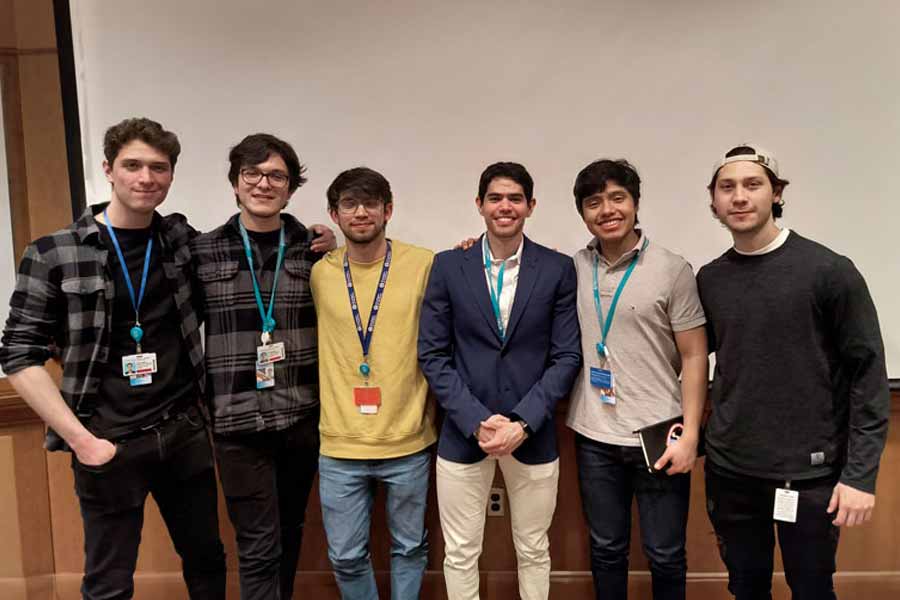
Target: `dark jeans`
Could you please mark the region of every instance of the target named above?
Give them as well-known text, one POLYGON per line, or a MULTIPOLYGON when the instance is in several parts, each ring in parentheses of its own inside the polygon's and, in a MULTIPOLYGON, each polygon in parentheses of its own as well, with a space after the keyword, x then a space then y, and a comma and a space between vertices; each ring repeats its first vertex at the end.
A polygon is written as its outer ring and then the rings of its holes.
POLYGON ((222 485, 230 518, 235 528, 238 548, 241 596, 242 600, 291 599, 300 552, 307 501, 318 466, 318 416, 309 416, 284 430, 215 436, 215 451, 222 485))
POLYGON ((657 600, 684 599, 687 567, 685 545, 690 489, 690 477, 687 473, 673 476, 651 474, 647 469, 640 447, 628 447, 601 443, 578 434, 576 438, 576 454, 583 509, 590 533, 591 566, 596 598, 606 600, 624 600, 627 596, 628 568, 632 498, 637 497, 643 550, 649 561, 652 578, 653 598, 657 600))
POLYGON ((796 523, 773 521, 773 512, 775 488, 784 487, 785 482, 742 476, 725 476, 707 464, 706 473, 707 510, 717 536, 720 554, 729 571, 729 591, 739 600, 770 600, 776 528, 787 581, 794 600, 835 600, 832 577, 836 569, 835 557, 840 529, 832 525, 833 516, 825 512, 837 479, 833 477, 791 482, 791 489, 800 492, 796 523))
POLYGON ((133 578, 143 522, 145 499, 150 492, 157 503, 175 547, 182 560, 183 575, 191 598, 224 600, 226 564, 218 529, 216 483, 208 434, 198 411, 194 407, 186 412, 134 436, 116 442, 117 450, 112 460, 98 467, 83 466, 72 455, 72 467, 83 519, 85 539, 85 573, 82 585, 82 595, 86 600, 102 599, 106 600, 131 598, 134 590, 133 578))

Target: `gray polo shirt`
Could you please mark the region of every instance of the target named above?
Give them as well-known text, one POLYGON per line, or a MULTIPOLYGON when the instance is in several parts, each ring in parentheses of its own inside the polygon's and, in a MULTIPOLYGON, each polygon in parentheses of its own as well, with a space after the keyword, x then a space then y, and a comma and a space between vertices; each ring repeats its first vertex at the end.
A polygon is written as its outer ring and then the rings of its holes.
POLYGON ((690 264, 683 258, 654 243, 647 244, 621 294, 606 342, 610 353, 609 360, 599 358, 596 346, 601 339, 601 330, 593 296, 593 257, 599 256, 598 272, 599 290, 605 319, 614 294, 632 259, 645 242, 642 232, 636 246, 611 265, 597 251, 596 239, 574 256, 578 280, 577 309, 582 336, 583 368, 575 383, 571 396, 567 425, 579 433, 596 441, 625 446, 638 446, 639 442, 632 432, 636 429, 682 413, 680 383, 681 361, 673 333, 703 326, 706 321, 690 264), (611 369, 615 380, 616 405, 601 403, 599 390, 590 384, 590 367, 611 369))

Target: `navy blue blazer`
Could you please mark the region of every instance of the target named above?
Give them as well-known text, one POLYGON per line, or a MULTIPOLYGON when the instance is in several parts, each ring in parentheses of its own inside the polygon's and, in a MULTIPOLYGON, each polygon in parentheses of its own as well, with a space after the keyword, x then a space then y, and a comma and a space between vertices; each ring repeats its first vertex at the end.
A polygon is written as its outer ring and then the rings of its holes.
POLYGON ((474 435, 480 423, 495 413, 524 420, 533 432, 513 455, 525 464, 542 464, 558 458, 554 411, 557 402, 568 395, 581 366, 580 331, 576 311, 576 272, 571 258, 531 241, 525 237, 517 286, 508 324, 505 342, 501 341, 486 282, 481 241, 466 250, 452 250, 439 253, 434 260, 420 316, 418 347, 419 363, 431 389, 446 412, 438 445, 438 455, 453 462, 474 463, 486 457, 474 435))

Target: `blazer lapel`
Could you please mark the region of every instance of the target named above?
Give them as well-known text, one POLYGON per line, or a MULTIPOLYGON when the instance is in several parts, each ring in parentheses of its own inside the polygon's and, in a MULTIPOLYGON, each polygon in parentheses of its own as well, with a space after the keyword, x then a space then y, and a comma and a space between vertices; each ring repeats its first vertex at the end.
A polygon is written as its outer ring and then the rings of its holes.
POLYGON ((504 343, 510 340, 527 305, 534 287, 539 272, 536 257, 536 251, 529 239, 524 237, 521 262, 515 295, 509 319, 504 343))
POLYGON ((500 337, 490 300, 484 268, 481 237, 473 246, 464 252, 464 259, 462 267, 464 277, 471 291, 476 304, 491 329, 499 341, 500 337))

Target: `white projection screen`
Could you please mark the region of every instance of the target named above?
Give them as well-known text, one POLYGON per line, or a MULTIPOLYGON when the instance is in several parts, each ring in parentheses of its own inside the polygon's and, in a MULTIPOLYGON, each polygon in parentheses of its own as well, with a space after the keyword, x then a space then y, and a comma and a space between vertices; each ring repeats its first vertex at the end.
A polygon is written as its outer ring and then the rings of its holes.
POLYGON ((88 203, 106 200, 109 192, 101 169, 103 131, 127 116, 151 116, 179 134, 183 150, 164 212, 183 212, 203 231, 223 223, 236 209, 227 177, 227 150, 249 132, 271 132, 291 142, 308 168, 309 182, 294 195, 289 210, 305 223, 327 222, 325 189, 340 170, 364 164, 383 172, 396 194, 390 236, 438 250, 484 229, 473 204, 480 170, 497 159, 523 162, 535 177, 538 205, 525 230, 534 240, 572 254, 590 237, 574 207, 571 186, 579 169, 597 157, 625 157, 637 166, 643 180, 639 217, 650 238, 685 256, 696 269, 725 250, 731 238, 710 216, 706 188, 714 159, 730 147, 748 141, 773 150, 788 180, 784 224, 852 258, 867 280, 879 311, 891 377, 900 378, 900 251, 895 240, 900 218, 900 54, 897 43, 900 3, 891 1, 775 0, 735 3, 706 0, 586 0, 551 3, 491 1, 378 1, 72 0, 71 8, 88 203))

